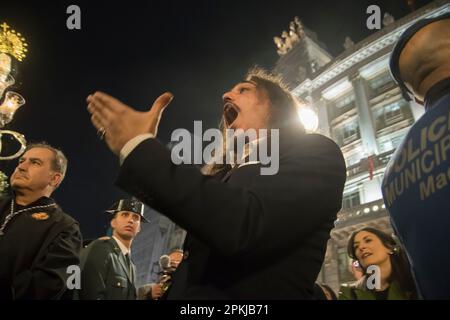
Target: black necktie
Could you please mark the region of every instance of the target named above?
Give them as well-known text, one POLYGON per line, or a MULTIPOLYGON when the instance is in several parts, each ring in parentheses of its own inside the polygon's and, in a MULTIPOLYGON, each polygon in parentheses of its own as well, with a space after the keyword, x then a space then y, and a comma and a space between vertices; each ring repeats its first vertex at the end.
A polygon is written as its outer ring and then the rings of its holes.
POLYGON ((128 270, 128 272, 130 276, 132 283, 134 279, 132 278, 133 276, 132 269, 132 265, 130 257, 130 255, 128 252, 126 255, 125 253, 126 262, 128 270))

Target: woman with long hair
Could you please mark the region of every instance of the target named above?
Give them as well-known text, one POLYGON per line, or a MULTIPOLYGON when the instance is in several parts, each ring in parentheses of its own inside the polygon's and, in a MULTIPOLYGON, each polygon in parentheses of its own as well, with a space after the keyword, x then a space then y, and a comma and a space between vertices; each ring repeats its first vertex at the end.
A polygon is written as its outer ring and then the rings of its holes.
POLYGON ((360 280, 349 286, 342 286, 339 295, 339 300, 403 300, 416 299, 417 295, 413 279, 412 278, 408 261, 403 250, 396 242, 393 237, 377 229, 367 227, 354 232, 349 239, 347 250, 350 257, 358 262, 364 272, 364 276, 360 280), (371 268, 379 271, 374 273, 368 272, 369 266, 374 266, 377 268, 371 268), (374 276, 379 276, 378 281, 372 281, 374 276))

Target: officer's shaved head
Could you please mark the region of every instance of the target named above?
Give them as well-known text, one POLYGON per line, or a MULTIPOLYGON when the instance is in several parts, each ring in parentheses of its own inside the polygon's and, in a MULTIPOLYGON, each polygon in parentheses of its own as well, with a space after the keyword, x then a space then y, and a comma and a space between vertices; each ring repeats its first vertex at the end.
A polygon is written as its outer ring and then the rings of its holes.
POLYGON ((401 52, 399 62, 399 66, 401 77, 405 84, 418 100, 423 101, 428 90, 439 81, 450 77, 450 19, 443 19, 445 20, 436 21, 429 24, 417 31, 406 44, 401 52))

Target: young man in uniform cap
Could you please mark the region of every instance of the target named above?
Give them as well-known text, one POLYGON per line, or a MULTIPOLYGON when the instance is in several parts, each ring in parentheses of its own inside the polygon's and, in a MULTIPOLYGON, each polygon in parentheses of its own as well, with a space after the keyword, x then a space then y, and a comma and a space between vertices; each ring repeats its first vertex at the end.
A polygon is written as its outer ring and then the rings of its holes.
POLYGON ((437 17, 419 21, 406 30, 400 38, 393 51, 390 63, 392 75, 399 84, 407 101, 413 98, 425 107, 425 113, 412 127, 392 158, 386 170, 382 188, 384 199, 395 229, 409 256, 419 290, 425 299, 450 299, 450 257, 446 251, 450 246, 450 212, 449 208, 450 188, 450 72, 450 12, 437 17))
POLYGON ((136 300, 136 272, 135 267, 130 258, 132 241, 140 231, 141 227, 141 222, 147 222, 143 215, 144 207, 142 203, 133 199, 122 199, 116 203, 106 212, 114 215, 111 221, 111 226, 113 230, 112 237, 103 237, 92 242, 82 251, 81 256, 82 269, 81 288, 78 297, 83 300, 136 300))

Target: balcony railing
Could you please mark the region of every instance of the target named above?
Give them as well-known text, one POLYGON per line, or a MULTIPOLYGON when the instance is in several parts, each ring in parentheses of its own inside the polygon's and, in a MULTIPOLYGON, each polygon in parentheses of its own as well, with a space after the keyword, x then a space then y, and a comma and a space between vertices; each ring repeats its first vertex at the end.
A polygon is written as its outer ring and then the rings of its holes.
POLYGON ((384 215, 386 214, 385 206, 383 200, 379 199, 371 202, 352 207, 348 209, 342 210, 338 213, 337 218, 335 222, 335 227, 338 228, 343 226, 357 219, 362 219, 369 218, 369 216, 384 215))
POLYGON ((340 136, 336 137, 336 140, 335 140, 339 146, 340 147, 342 148, 360 139, 360 133, 358 132, 356 133, 346 137, 340 136))
POLYGON ((378 133, 383 130, 395 124, 405 121, 405 126, 407 126, 413 123, 414 121, 412 113, 410 108, 408 104, 407 105, 406 103, 401 106, 399 111, 397 114, 387 117, 386 118, 385 112, 381 113, 376 119, 376 129, 378 133))
POLYGON ((369 161, 373 161, 373 169, 374 171, 387 165, 394 151, 395 150, 391 150, 378 155, 373 155, 371 158, 369 157, 361 159, 360 162, 351 166, 347 167, 347 177, 355 176, 362 173, 369 172, 370 166, 372 166, 369 161))
POLYGON ((390 81, 377 88, 371 88, 369 89, 370 93, 369 92, 370 99, 372 99, 388 91, 389 91, 397 86, 394 81, 390 81))
POLYGON ((352 102, 344 106, 340 107, 338 107, 334 104, 329 105, 329 113, 330 119, 328 120, 332 121, 339 117, 340 116, 356 108, 356 104, 355 101, 352 101, 352 102))

